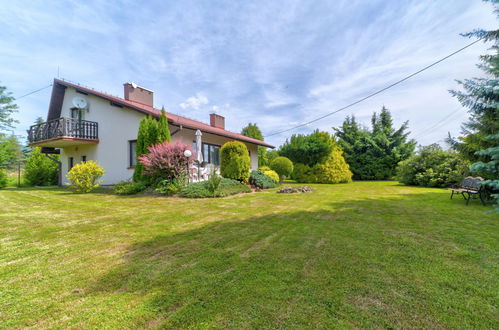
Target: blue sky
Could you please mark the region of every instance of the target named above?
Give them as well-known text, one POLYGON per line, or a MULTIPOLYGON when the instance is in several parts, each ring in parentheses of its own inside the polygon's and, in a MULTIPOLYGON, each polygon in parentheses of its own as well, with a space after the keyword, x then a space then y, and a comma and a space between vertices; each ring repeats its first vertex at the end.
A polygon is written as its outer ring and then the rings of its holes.
MULTIPOLYGON (((2 0, 0 15, 0 84, 5 85, 16 97, 50 84, 59 71, 61 77, 114 95, 123 96, 123 82, 133 81, 155 91, 155 107, 165 106, 168 111, 206 122, 212 111, 225 116, 227 129, 238 132, 249 122, 256 122, 266 135, 326 114, 403 77, 454 51, 471 41, 458 35, 476 28, 495 29, 497 24, 491 5, 478 0, 435 1, 431 0, 327 1, 13 1, 2 0)), ((306 133, 316 128, 331 131, 331 127, 340 125, 346 115, 355 114, 362 124, 368 125, 372 111, 378 111, 384 105, 390 109, 398 126, 407 119, 413 136, 421 145, 441 141, 448 133, 458 134, 460 125, 467 117, 467 113, 447 91, 459 87, 454 80, 483 75, 476 67, 479 55, 486 53, 489 45, 480 43, 405 83, 354 107, 296 131, 270 137, 266 140, 278 146, 293 133, 306 133)), ((22 135, 37 116, 46 116, 50 95, 50 88, 17 101, 21 111, 15 116, 20 122, 15 132, 22 135)))

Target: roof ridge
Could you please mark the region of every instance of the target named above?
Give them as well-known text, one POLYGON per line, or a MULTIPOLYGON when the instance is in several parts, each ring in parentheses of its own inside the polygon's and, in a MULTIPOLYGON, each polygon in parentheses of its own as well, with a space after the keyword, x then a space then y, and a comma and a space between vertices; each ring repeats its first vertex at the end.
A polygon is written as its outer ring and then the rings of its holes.
MULTIPOLYGON (((123 103, 124 106, 133 107, 134 110, 147 114, 156 116, 160 114, 161 110, 154 107, 155 106, 150 106, 137 102, 125 99, 121 97, 112 95, 102 91, 99 91, 90 87, 83 86, 79 84, 64 79, 54 78, 54 82, 75 88, 80 88, 99 97, 110 99, 112 101, 123 103)), ((207 133, 222 135, 249 142, 266 146, 271 148, 275 147, 264 141, 245 136, 240 133, 233 132, 222 128, 216 127, 204 122, 171 112, 164 110, 167 112, 167 116, 169 115, 177 117, 177 121, 179 125, 189 126, 189 123, 180 123, 180 121, 190 121, 197 125, 201 125, 205 128, 207 133)), ((195 129, 200 129, 199 127, 195 129)))

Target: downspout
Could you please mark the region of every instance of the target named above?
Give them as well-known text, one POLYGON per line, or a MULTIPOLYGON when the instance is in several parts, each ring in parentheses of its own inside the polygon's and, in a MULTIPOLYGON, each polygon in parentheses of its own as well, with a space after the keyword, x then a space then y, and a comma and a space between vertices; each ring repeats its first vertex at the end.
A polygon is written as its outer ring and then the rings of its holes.
POLYGON ((48 158, 54 162, 58 165, 58 185, 61 186, 62 186, 62 162, 57 159, 50 156, 48 155, 50 154, 45 154, 47 158, 48 158))

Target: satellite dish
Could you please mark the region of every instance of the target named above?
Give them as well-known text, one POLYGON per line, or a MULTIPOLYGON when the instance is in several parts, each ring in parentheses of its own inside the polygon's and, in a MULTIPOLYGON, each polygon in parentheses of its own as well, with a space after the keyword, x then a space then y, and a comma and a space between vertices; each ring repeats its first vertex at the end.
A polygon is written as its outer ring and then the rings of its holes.
POLYGON ((134 87, 134 89, 138 87, 138 85, 136 83, 132 82, 131 85, 133 89, 134 87))
POLYGON ((76 96, 78 97, 74 97, 72 101, 73 105, 77 108, 82 109, 86 108, 88 104, 86 100, 82 97, 76 96))

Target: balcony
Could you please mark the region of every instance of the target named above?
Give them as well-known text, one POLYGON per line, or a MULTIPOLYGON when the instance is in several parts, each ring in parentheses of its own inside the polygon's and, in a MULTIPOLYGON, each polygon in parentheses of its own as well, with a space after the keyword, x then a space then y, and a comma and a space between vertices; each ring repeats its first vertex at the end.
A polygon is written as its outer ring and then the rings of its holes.
POLYGON ((59 118, 36 125, 31 126, 28 132, 28 140, 30 145, 37 146, 60 148, 77 145, 86 144, 95 144, 99 142, 98 137, 98 123, 89 121, 69 118, 59 118))

